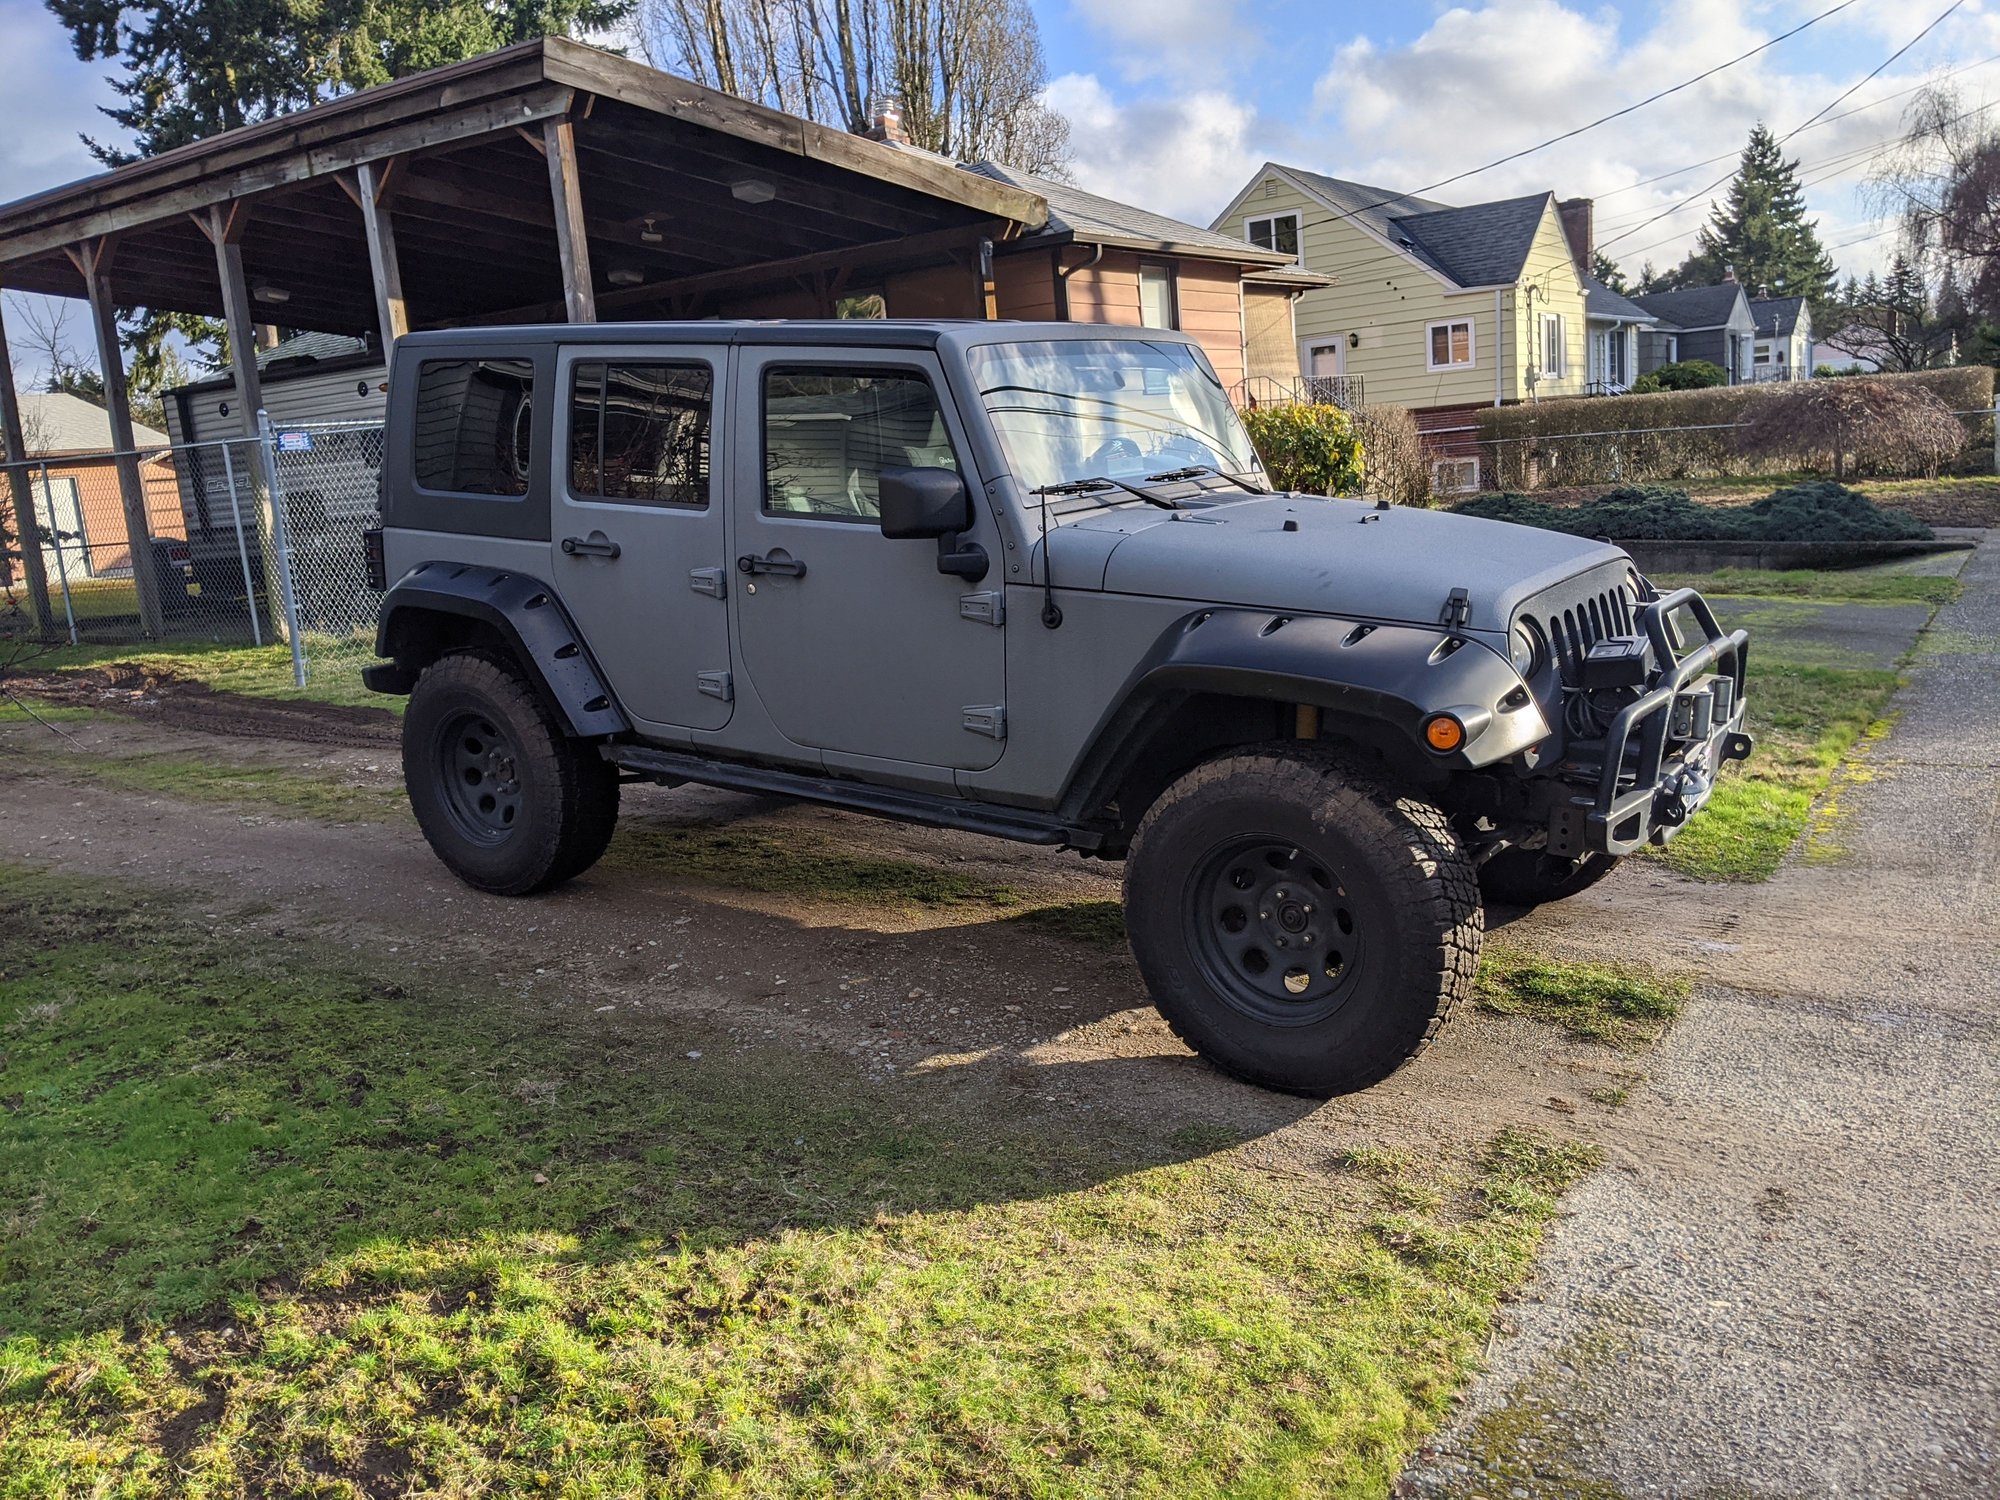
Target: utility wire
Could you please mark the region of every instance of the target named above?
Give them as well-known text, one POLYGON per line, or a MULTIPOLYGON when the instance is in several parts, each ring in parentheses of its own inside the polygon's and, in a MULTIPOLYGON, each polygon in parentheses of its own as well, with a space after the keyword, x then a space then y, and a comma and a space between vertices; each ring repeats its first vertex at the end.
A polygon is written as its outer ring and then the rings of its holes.
MULTIPOLYGON (((1899 48, 1868 74, 1778 140, 1777 144, 1782 145, 1817 122, 1913 48, 1961 7, 1965 0, 1954 0, 1951 4, 1908 42, 1899 48)), ((1601 250, 1685 209, 1690 204, 1703 198, 1736 175, 1732 171, 1686 198, 1637 225, 1614 236, 1597 247, 1601 250)))

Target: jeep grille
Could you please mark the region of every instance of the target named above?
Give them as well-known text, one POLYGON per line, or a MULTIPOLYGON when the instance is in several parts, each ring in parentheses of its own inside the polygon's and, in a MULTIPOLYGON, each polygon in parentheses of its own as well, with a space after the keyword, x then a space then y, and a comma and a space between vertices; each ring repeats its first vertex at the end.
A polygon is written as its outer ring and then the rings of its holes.
POLYGON ((1634 596, 1629 586, 1623 584, 1566 604, 1542 603, 1523 612, 1523 618, 1533 619, 1546 633, 1563 685, 1574 687, 1580 682, 1583 658, 1594 643, 1608 637, 1634 634, 1636 627, 1634 596))

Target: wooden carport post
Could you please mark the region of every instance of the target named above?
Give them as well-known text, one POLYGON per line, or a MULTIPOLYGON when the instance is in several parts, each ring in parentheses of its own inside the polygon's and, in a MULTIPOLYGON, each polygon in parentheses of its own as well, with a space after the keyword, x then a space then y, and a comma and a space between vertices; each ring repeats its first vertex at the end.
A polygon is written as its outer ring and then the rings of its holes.
POLYGON ((356 170, 356 181, 351 185, 344 177, 336 179, 361 211, 370 259, 371 277, 377 312, 381 353, 386 363, 398 339, 408 331, 408 319, 392 220, 386 200, 396 163, 393 157, 378 170, 374 163, 361 163, 356 170))
POLYGON ((542 149, 546 158, 551 187, 567 317, 570 323, 596 322, 596 310, 573 127, 567 118, 544 121, 542 149))
POLYGON ((85 280, 99 357, 128 541, 132 561, 142 632, 156 639, 164 635, 164 616, 136 452, 128 389, 109 276, 116 241, 108 234, 66 251, 85 280))
POLYGON ((31 620, 38 632, 50 629, 53 619, 39 535, 40 527, 33 487, 26 464, 25 436, 3 318, 0 318, 0 438, 4 438, 6 458, 15 466, 9 469, 13 512, 31 620))

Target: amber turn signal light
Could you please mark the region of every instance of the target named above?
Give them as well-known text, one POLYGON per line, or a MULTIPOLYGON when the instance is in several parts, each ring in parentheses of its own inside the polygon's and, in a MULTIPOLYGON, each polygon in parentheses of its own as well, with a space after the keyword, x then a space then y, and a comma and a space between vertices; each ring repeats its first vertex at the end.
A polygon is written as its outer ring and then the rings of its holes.
POLYGON ((1461 747, 1466 737, 1464 726, 1457 718, 1449 714, 1436 714, 1425 721, 1423 728, 1424 739, 1431 749, 1440 753, 1448 753, 1461 747))

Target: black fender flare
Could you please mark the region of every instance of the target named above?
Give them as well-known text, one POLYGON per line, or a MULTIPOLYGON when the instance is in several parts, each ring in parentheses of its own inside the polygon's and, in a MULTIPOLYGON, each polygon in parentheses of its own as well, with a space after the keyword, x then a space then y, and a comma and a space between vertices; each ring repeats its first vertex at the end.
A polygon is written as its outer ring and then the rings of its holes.
POLYGON ((1325 725, 1344 719, 1369 720, 1395 730, 1426 765, 1446 771, 1479 769, 1518 754, 1551 736, 1551 727, 1509 660, 1476 638, 1445 629, 1316 616, 1291 616, 1267 610, 1220 608, 1192 612, 1170 627, 1134 669, 1072 772, 1061 806, 1068 815, 1079 816, 1111 794, 1144 746, 1149 722, 1192 695, 1205 694, 1318 707, 1325 725), (1453 712, 1466 727, 1466 743, 1447 755, 1432 751, 1421 738, 1423 721, 1438 712, 1453 712))
POLYGON ((553 588, 531 575, 488 567, 432 561, 414 566, 385 593, 379 616, 375 654, 388 660, 366 669, 363 680, 377 691, 408 693, 424 663, 411 661, 423 621, 441 616, 473 620, 492 628, 509 644, 573 736, 585 738, 629 732, 631 724, 553 588))

